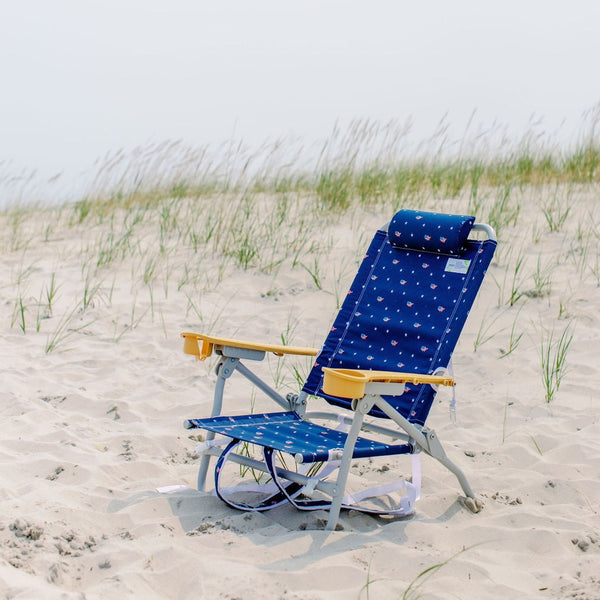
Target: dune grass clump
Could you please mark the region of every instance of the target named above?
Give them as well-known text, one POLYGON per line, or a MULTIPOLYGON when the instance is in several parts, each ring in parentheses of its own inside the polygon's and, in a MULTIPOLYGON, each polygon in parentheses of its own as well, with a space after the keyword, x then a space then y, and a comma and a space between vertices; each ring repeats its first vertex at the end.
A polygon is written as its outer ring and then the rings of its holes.
POLYGON ((549 403, 553 400, 560 387, 566 372, 566 361, 568 352, 573 339, 573 334, 571 331, 571 325, 570 321, 557 338, 554 328, 542 337, 540 349, 542 378, 544 386, 545 396, 546 402, 549 403))

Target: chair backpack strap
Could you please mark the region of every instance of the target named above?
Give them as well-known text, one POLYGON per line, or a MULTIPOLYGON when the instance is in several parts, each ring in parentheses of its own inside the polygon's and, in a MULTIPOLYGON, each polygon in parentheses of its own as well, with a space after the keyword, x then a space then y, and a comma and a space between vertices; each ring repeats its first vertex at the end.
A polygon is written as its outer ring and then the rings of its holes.
MULTIPOLYGON (((353 495, 348 495, 343 498, 342 508, 369 514, 380 515, 408 516, 414 512, 414 506, 420 495, 421 479, 420 454, 412 454, 413 481, 409 482, 402 479, 380 486, 361 491, 353 495), (377 509, 360 506, 358 503, 366 499, 375 497, 404 489, 407 494, 400 499, 400 507, 393 509, 377 509)), ((289 493, 289 487, 283 486, 274 464, 273 449, 264 447, 264 454, 265 462, 275 483, 293 506, 299 510, 309 511, 313 510, 328 509, 332 502, 324 499, 299 499, 292 497, 289 493)), ((306 492, 306 488, 298 493, 306 492)))
POLYGON ((240 485, 229 488, 222 487, 220 480, 224 465, 230 454, 240 443, 240 439, 232 439, 219 457, 215 469, 215 493, 223 502, 235 509, 246 511, 265 511, 282 505, 289 501, 289 498, 299 494, 303 486, 289 481, 286 486, 274 485, 272 481, 264 484, 243 484, 243 491, 252 492, 259 492, 269 494, 261 502, 254 506, 249 504, 234 501, 226 495, 233 491, 240 492, 240 485))

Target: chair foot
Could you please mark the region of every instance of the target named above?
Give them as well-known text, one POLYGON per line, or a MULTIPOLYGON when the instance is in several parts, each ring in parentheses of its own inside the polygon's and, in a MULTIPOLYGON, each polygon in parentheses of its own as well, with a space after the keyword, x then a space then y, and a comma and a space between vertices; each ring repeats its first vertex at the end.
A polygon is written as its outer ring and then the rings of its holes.
POLYGON ((484 503, 480 499, 473 497, 467 497, 461 499, 462 504, 469 510, 474 513, 478 513, 482 511, 484 507, 484 503))
POLYGON ((345 529, 343 525, 338 521, 334 523, 330 523, 322 519, 318 519, 318 526, 326 531, 344 531, 345 529))

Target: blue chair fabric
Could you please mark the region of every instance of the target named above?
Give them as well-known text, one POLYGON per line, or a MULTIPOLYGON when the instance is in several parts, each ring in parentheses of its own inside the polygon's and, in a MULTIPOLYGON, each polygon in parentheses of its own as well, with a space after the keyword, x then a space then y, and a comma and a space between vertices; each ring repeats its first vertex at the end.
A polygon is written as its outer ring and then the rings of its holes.
MULTIPOLYGON (((379 229, 372 242, 303 388, 308 394, 322 397, 334 405, 349 408, 349 400, 328 396, 322 391, 323 367, 378 370, 431 374, 437 369, 447 367, 465 322, 495 250, 496 241, 456 241, 464 249, 459 257, 393 245, 387 232, 379 229)), ((420 425, 424 424, 436 393, 431 386, 406 384, 404 395, 387 399, 407 420, 420 425)), ((397 221, 405 219, 397 215, 390 224, 390 233, 396 229, 397 221)), ((456 227, 463 227, 464 217, 456 216, 456 227)), ((378 409, 373 409, 372 415, 385 417, 378 409)), ((435 216, 435 229, 439 219, 435 216)))
MULTIPOLYGON (((329 460, 329 450, 343 449, 347 434, 338 430, 327 428, 303 419, 294 411, 287 412, 256 414, 232 417, 223 416, 206 419, 190 419, 187 426, 192 428, 199 427, 235 439, 244 441, 302 457, 302 463, 320 462, 329 460)), ((353 454, 354 458, 410 453, 410 447, 406 444, 386 444, 366 438, 359 437, 353 454)))
POLYGON ((475 220, 474 216, 462 215, 453 215, 442 213, 435 213, 404 209, 395 214, 388 228, 390 243, 394 246, 399 248, 419 250, 451 255, 459 255, 464 252, 467 239, 475 220))

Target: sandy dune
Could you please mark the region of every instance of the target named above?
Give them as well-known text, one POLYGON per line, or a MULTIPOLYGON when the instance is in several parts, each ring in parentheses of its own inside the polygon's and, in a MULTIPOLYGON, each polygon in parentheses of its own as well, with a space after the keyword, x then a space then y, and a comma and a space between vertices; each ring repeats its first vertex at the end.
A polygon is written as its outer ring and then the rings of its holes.
MULTIPOLYGON (((225 507, 215 496, 190 489, 168 495, 156 493, 157 486, 184 484, 194 488, 198 460, 192 455, 196 444, 182 427, 183 418, 206 415, 211 399, 214 361, 199 363, 182 353, 180 331, 195 330, 277 343, 319 346, 369 237, 392 214, 358 209, 344 217, 327 217, 310 235, 320 246, 298 267, 288 257, 274 269, 240 269, 203 250, 197 253, 171 231, 162 254, 155 220, 148 214, 136 226, 123 254, 98 267, 103 240, 123 223, 103 220, 70 224, 68 210, 33 212, 20 222, 16 236, 9 216, 2 216, 0 309, 2 382, 0 400, 4 430, 0 444, 0 591, 5 598, 283 598, 287 599, 410 598, 600 598, 600 408, 597 389, 600 306, 598 263, 598 194, 594 187, 580 187, 568 194, 572 209, 560 231, 550 232, 541 210, 546 190, 514 191, 521 209, 517 221, 501 230, 499 251, 455 354, 458 400, 458 427, 449 421, 448 395, 442 395, 430 418, 450 454, 464 467, 486 506, 477 516, 460 506, 456 480, 431 460, 424 458, 423 491, 414 517, 394 521, 343 512, 341 532, 327 533, 319 529, 324 513, 301 514, 286 506, 265 514, 243 514, 225 507), (551 402, 546 401, 541 372, 541 344, 553 328, 557 339, 569 322, 573 340, 568 350, 566 374, 551 402), (550 276, 550 286, 535 292, 537 259, 550 276), (509 305, 518 256, 524 261, 515 278, 521 296, 509 305), (311 275, 313 257, 319 262, 321 290, 311 275), (197 276, 195 287, 183 281, 189 270, 197 276), (53 274, 57 293, 48 303, 53 274), (448 563, 419 578, 427 568, 448 563)), ((280 377, 282 389, 296 389, 290 365, 307 372, 306 359, 287 359, 282 367, 274 356, 261 366, 264 377, 280 377)), ((242 412, 248 404, 248 388, 233 381, 228 407, 242 412)), ((362 477, 376 482, 390 476, 375 462, 361 466, 362 477)), ((466 199, 425 204, 457 213, 466 210, 466 199)), ((392 470, 406 471, 402 457, 384 461, 392 470)), ((294 237, 294 222, 283 224, 294 237)))

